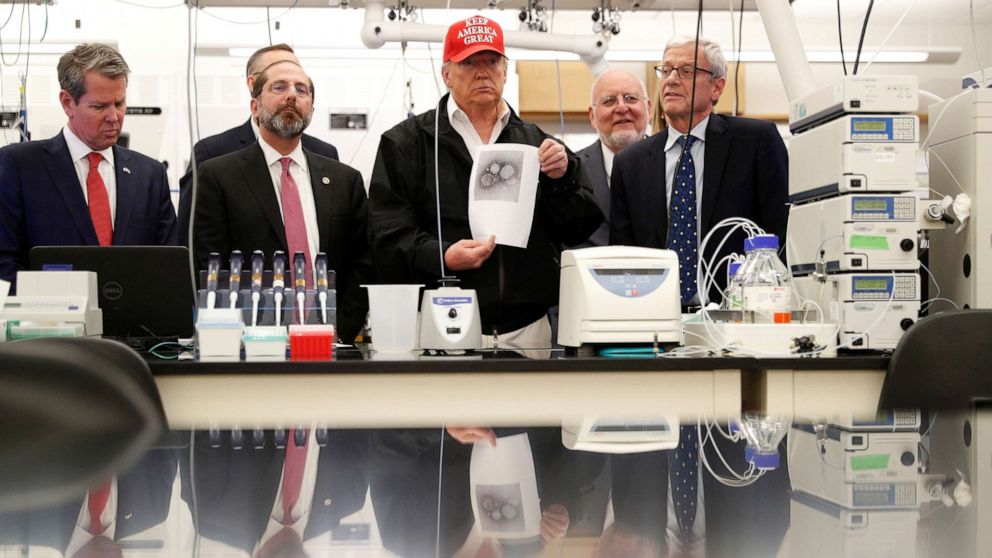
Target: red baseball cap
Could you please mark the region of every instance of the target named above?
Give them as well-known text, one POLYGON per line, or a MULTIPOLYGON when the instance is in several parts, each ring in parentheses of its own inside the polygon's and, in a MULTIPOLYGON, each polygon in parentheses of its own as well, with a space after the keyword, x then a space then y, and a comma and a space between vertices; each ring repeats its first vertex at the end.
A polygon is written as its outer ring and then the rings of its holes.
POLYGON ((483 51, 493 51, 505 56, 503 33, 500 25, 496 22, 479 15, 451 24, 446 34, 444 47, 443 62, 452 61, 457 63, 474 54, 483 51))

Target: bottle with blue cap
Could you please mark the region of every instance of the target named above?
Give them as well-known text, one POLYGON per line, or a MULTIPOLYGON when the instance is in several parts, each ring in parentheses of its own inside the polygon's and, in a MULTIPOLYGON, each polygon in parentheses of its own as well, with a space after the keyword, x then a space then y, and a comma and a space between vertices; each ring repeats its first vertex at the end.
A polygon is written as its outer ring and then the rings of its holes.
POLYGON ((779 241, 776 235, 765 234, 757 235, 745 241, 745 251, 750 246, 750 253, 738 272, 741 299, 746 321, 757 323, 787 323, 791 322, 792 293, 791 274, 778 256, 779 241))
POLYGON ((744 245, 745 259, 742 261, 729 261, 727 269, 727 287, 724 293, 722 304, 722 309, 731 310, 742 310, 741 281, 743 274, 743 270, 751 260, 751 255, 753 248, 750 238, 745 238, 744 245))

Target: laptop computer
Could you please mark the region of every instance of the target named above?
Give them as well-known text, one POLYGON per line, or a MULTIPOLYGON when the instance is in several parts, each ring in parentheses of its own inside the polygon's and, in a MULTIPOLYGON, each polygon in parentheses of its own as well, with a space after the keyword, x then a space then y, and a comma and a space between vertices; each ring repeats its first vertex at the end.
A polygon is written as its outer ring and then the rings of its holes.
POLYGON ((38 246, 30 250, 29 261, 31 270, 80 270, 97 272, 99 305, 103 313, 104 336, 117 337, 192 337, 194 331, 193 318, 194 299, 190 284, 189 250, 185 247, 163 246, 38 246))

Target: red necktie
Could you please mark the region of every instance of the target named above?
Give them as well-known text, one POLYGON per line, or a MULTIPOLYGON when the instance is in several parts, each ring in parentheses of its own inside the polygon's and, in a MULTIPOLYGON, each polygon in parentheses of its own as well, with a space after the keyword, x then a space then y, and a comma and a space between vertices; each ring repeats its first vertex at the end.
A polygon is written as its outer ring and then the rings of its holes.
POLYGON ((100 518, 107 505, 109 499, 111 488, 111 483, 107 482, 99 487, 89 491, 87 507, 90 519, 90 523, 89 532, 94 535, 99 535, 103 534, 107 527, 103 525, 100 518))
POLYGON ((87 156, 90 165, 87 180, 87 193, 90 213, 100 246, 108 246, 112 244, 113 230, 109 200, 106 186, 98 170, 99 163, 103 160, 103 156, 96 152, 91 152, 87 156))
POLYGON ((283 216, 285 231, 291 263, 293 255, 297 252, 303 252, 306 259, 306 285, 311 288, 313 284, 312 266, 304 216, 298 186, 289 169, 292 158, 284 157, 280 159, 282 165, 281 182, 281 192, 283 216))
POLYGON ((295 440, 295 429, 289 429, 289 442, 286 447, 282 485, 282 504, 283 514, 282 525, 292 525, 292 511, 299 499, 307 456, 308 431, 304 430, 304 445, 297 446, 295 440))

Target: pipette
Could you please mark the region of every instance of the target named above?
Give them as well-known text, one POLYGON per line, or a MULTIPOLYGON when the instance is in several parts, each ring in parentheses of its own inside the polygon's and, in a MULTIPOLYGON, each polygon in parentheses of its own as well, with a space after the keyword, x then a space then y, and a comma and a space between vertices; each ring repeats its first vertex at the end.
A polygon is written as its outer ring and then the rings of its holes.
POLYGON ((229 284, 229 297, 231 309, 236 309, 239 295, 241 273, 242 271, 242 254, 240 250, 236 250, 231 253, 230 261, 229 284))
POLYGON ((298 310, 299 310, 299 324, 305 324, 305 306, 306 284, 306 255, 301 251, 296 251, 293 257, 293 267, 294 273, 293 278, 298 310))
POLYGON ((275 306, 275 326, 281 326, 282 303, 284 296, 286 264, 286 259, 285 252, 281 251, 275 251, 273 255, 273 290, 275 306))
POLYGON ((215 252, 211 252, 208 259, 207 276, 207 291, 206 308, 211 309, 215 308, 216 300, 216 294, 221 261, 219 253, 215 252))
POLYGON ((263 277, 264 263, 264 256, 263 252, 259 250, 255 250, 252 255, 251 272, 251 292, 252 308, 252 326, 258 325, 258 310, 261 294, 263 277))
POLYGON ((316 285, 321 312, 321 322, 326 325, 327 323, 327 299, 328 295, 327 258, 327 254, 321 252, 316 255, 315 263, 316 285))

